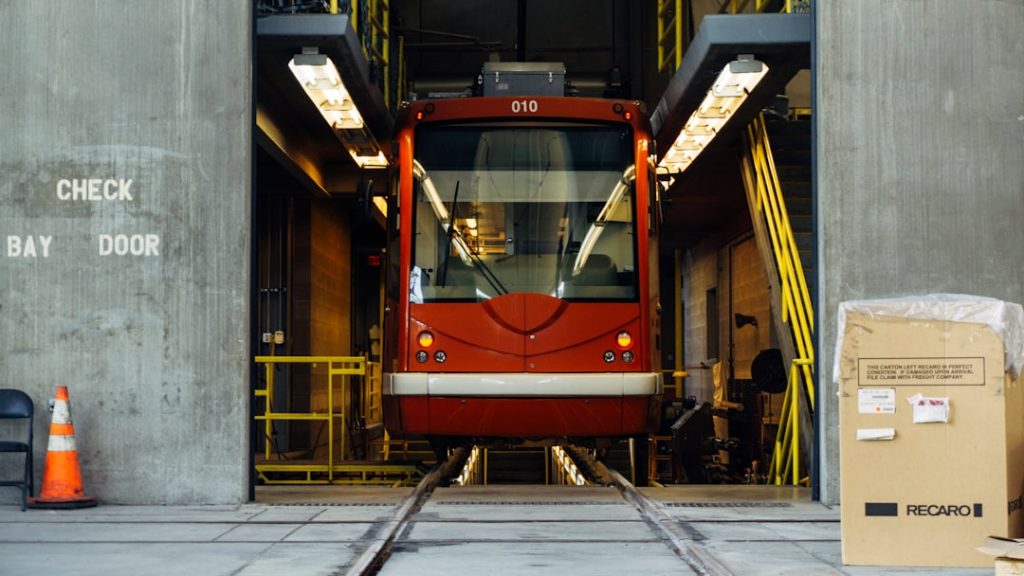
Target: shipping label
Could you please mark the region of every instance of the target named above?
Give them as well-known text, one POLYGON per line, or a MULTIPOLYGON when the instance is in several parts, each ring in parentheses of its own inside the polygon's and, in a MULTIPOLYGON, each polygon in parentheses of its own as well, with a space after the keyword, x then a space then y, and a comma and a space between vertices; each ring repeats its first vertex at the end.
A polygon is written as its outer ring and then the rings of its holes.
POLYGON ((858 412, 861 414, 894 414, 896 406, 896 396, 894 388, 862 388, 858 390, 858 412))

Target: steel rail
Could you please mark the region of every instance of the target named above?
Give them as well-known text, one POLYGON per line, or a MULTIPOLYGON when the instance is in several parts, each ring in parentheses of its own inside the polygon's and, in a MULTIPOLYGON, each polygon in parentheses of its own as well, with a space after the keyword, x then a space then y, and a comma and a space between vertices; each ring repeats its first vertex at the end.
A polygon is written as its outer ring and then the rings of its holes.
POLYGON ((720 561, 701 546, 655 502, 638 491, 633 484, 615 470, 608 470, 608 474, 624 499, 635 507, 648 522, 657 528, 671 544, 675 552, 697 572, 711 576, 735 576, 720 561))
POLYGON ((598 481, 616 486, 621 496, 639 512, 646 522, 657 529, 677 555, 685 561, 696 573, 707 576, 735 576, 719 560, 698 543, 656 502, 638 491, 634 485, 617 471, 606 467, 603 463, 595 460, 584 450, 573 448, 567 450, 579 466, 590 471, 598 481))
POLYGON ((392 517, 383 527, 379 536, 352 564, 345 574, 349 576, 369 576, 378 572, 388 557, 396 537, 407 528, 412 518, 419 510, 442 480, 451 476, 456 470, 460 469, 467 456, 466 448, 458 448, 452 452, 447 460, 434 466, 413 490, 397 507, 392 517))

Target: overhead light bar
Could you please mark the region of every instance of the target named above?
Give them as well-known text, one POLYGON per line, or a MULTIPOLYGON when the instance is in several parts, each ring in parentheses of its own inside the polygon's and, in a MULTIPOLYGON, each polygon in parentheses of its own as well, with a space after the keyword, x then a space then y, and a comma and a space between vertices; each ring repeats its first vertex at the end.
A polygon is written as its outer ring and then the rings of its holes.
POLYGON ((367 129, 363 118, 347 90, 335 65, 327 55, 319 53, 319 49, 315 47, 303 47, 301 54, 294 55, 288 65, 291 71, 305 92, 337 136, 359 168, 386 168, 388 163, 379 147, 367 129))
POLYGON ((768 72, 768 65, 753 59, 753 55, 740 55, 737 60, 730 62, 718 76, 701 103, 684 125, 676 139, 658 165, 659 173, 677 174, 683 172, 711 142, 768 72))

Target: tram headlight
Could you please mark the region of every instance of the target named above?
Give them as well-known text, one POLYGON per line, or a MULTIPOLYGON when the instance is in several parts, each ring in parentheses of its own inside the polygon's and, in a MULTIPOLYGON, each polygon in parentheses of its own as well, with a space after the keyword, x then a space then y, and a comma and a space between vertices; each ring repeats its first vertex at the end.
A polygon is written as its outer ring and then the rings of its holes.
POLYGON ((621 331, 616 337, 616 342, 618 346, 622 349, 626 349, 632 346, 632 339, 630 334, 626 331, 621 331))
POLYGON ((429 348, 434 343, 434 338, 431 332, 427 331, 422 331, 418 336, 418 344, 423 348, 429 348))
POLYGON ((635 358, 634 354, 631 350, 627 350, 622 353, 621 357, 624 362, 628 364, 633 362, 635 358))
POLYGON ((604 353, 603 358, 606 363, 611 363, 615 361, 616 356, 614 352, 610 350, 609 350, 605 352, 604 353))

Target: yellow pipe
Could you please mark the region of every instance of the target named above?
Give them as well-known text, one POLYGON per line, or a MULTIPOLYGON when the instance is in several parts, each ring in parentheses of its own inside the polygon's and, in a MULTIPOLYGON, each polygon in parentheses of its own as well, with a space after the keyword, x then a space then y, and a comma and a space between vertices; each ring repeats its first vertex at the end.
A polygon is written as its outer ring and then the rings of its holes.
POLYGON ((772 197, 772 216, 775 220, 777 229, 783 231, 783 245, 780 251, 784 256, 786 263, 783 268, 786 272, 783 278, 784 286, 792 299, 786 302, 795 313, 793 322, 795 335, 800 345, 801 356, 809 357, 810 339, 807 326, 810 326, 805 308, 805 302, 810 302, 805 287, 802 291, 799 283, 802 273, 802 267, 798 265, 799 259, 784 203, 776 175, 766 135, 763 130, 763 121, 759 123, 762 128, 761 133, 764 137, 765 145, 762 149, 766 153, 760 160, 760 167, 766 176, 771 175, 769 187, 775 188, 772 197))
POLYGON ((676 400, 683 400, 683 379, 688 375, 684 369, 684 359, 682 294, 682 250, 677 248, 674 252, 674 299, 673 303, 674 309, 675 334, 674 345, 674 370, 673 374, 676 400))
MULTIPOLYGON (((779 204, 781 209, 780 213, 787 235, 788 247, 795 260, 799 263, 799 254, 788 218, 788 212, 785 208, 784 200, 781 194, 781 187, 775 167, 766 129, 763 113, 754 120, 760 124, 763 135, 765 145, 764 147, 768 172, 776 188, 779 192, 779 204)), ((800 265, 795 271, 799 287, 799 293, 805 302, 810 302, 810 298, 802 268, 800 265)), ((813 317, 806 317, 808 327, 813 331, 813 317)))
POLYGON ((770 476, 773 470, 776 478, 776 484, 780 484, 780 462, 784 460, 784 455, 788 453, 784 433, 788 432, 788 426, 785 418, 783 417, 787 412, 791 403, 791 387, 787 386, 784 397, 779 420, 779 426, 776 432, 775 444, 775 448, 772 461, 770 465, 770 476))
POLYGON ((800 483, 799 406, 797 399, 801 372, 807 384, 809 406, 813 409, 815 402, 812 380, 814 357, 812 336, 813 322, 809 295, 799 255, 774 162, 763 116, 759 115, 747 128, 750 154, 744 160, 744 169, 755 186, 755 211, 763 213, 767 224, 773 252, 780 273, 782 317, 784 322, 790 324, 799 357, 792 364, 768 477, 779 484, 792 473, 792 483, 796 485, 800 483))
MULTIPOLYGON (((799 480, 799 467, 800 463, 799 456, 799 445, 800 441, 799 430, 799 402, 793 402, 790 408, 791 427, 793 431, 791 451, 793 455, 793 485, 797 485, 799 480)), ((790 387, 797 393, 799 384, 797 370, 791 369, 790 387)))
MULTIPOLYGON (((813 359, 802 358, 800 359, 793 359, 793 365, 802 367, 807 383, 811 382, 810 370, 813 365, 813 359)), ((808 385, 807 388, 810 407, 813 410, 815 406, 815 396, 813 386, 808 385)))
MULTIPOLYGON (((785 425, 785 431, 782 444, 785 456, 782 476, 783 482, 792 469, 793 463, 793 455, 792 444, 795 438, 794 431, 791 425, 791 415, 795 401, 790 395, 790 400, 787 407, 783 408, 782 414, 780 414, 780 426, 785 425)), ((791 388, 787 386, 787 391, 791 388)))
MULTIPOLYGON (((333 387, 334 385, 333 378, 330 374, 330 364, 329 367, 329 373, 327 383, 327 408, 328 416, 327 420, 328 430, 328 482, 333 481, 333 423, 334 419, 333 408, 333 387)), ((315 457, 317 446, 313 445, 313 451, 315 457)))
MULTIPOLYGON (((759 190, 766 198, 766 216, 776 258, 782 277, 783 321, 793 320, 795 340, 801 357, 812 357, 810 336, 807 330, 807 317, 802 301, 794 295, 800 293, 796 278, 803 268, 791 263, 795 245, 780 193, 777 176, 768 182, 766 177, 773 169, 767 137, 764 131, 763 117, 759 116, 748 129, 748 136, 753 140, 757 166, 759 190), (787 237, 783 243, 783 236, 787 237)), ((802 294, 807 299, 807 293, 805 288, 802 294)))
POLYGON ((338 4, 337 0, 330 0, 330 9, 329 7, 330 14, 337 14, 338 12, 338 4))
POLYGON ((674 55, 675 67, 673 71, 678 69, 681 65, 682 61, 683 46, 683 40, 682 33, 683 29, 682 24, 682 0, 676 0, 675 5, 675 42, 674 55))
MULTIPOLYGON (((265 402, 265 416, 269 416, 272 412, 272 408, 271 404, 273 395, 273 368, 271 364, 266 364, 266 384, 267 396, 265 402)), ((269 461, 271 454, 272 422, 268 417, 265 423, 265 436, 264 440, 265 448, 265 458, 269 461)))
POLYGON ((772 202, 772 211, 777 221, 775 228, 784 230, 789 250, 785 252, 795 258, 789 258, 781 268, 785 271, 783 286, 784 312, 794 309, 794 334, 800 355, 810 360, 804 367, 803 371, 808 384, 809 396, 813 405, 813 399, 811 366, 813 365, 813 346, 809 332, 813 327, 808 293, 802 267, 797 263, 799 259, 796 250, 795 239, 792 234, 773 161, 762 115, 755 120, 759 133, 763 138, 764 145, 761 147, 761 139, 758 139, 758 151, 764 151, 765 156, 759 159, 759 167, 771 175, 772 183, 765 188, 774 188, 777 192, 777 202, 772 202), (793 292, 799 293, 802 298, 793 298, 793 292))

